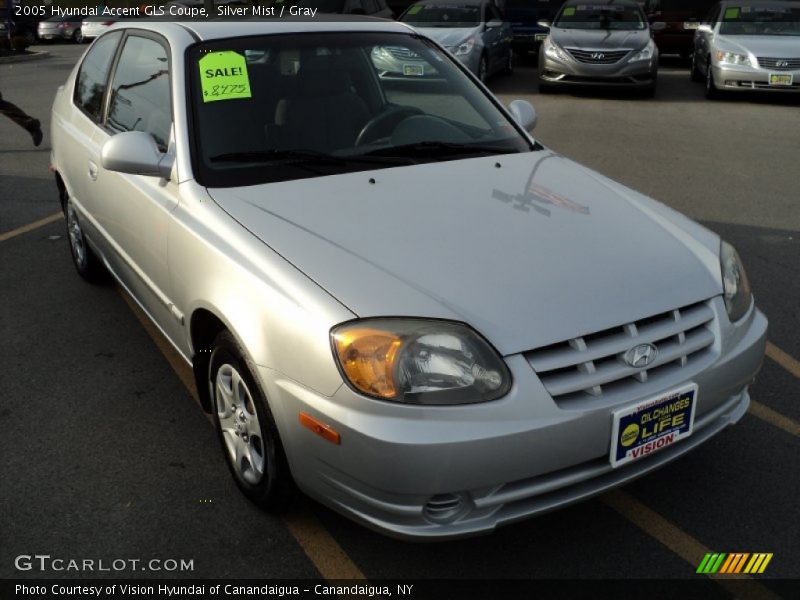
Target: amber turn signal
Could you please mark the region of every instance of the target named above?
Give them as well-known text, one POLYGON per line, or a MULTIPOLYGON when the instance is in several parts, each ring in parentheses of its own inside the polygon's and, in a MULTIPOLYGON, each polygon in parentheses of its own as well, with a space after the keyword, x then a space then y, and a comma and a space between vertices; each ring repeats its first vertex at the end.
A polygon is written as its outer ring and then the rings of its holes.
POLYGON ((350 382, 360 391, 366 394, 383 398, 395 398, 398 388, 394 379, 394 365, 398 350, 403 343, 399 336, 387 331, 364 327, 354 327, 334 334, 334 343, 340 364, 350 382))
POLYGON ((311 431, 329 442, 339 445, 341 442, 341 438, 340 434, 327 425, 323 423, 306 413, 300 411, 299 416, 299 420, 302 425, 311 431))

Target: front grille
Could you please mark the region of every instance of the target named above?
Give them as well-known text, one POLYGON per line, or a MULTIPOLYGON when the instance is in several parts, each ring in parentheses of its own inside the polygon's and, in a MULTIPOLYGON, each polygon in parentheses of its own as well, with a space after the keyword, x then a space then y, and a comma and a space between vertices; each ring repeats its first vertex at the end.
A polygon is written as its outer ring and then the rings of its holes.
POLYGON ((796 58, 785 58, 763 57, 757 57, 758 63, 762 68, 767 68, 777 70, 793 70, 800 69, 800 57, 796 58))
POLYGON ((695 363, 711 352, 714 339, 712 328, 714 313, 708 302, 701 302, 629 323, 540 348, 525 353, 526 358, 553 399, 563 408, 586 405, 586 401, 601 400, 606 397, 616 402, 638 393, 641 385, 654 380, 670 381, 691 363, 695 363), (625 353, 633 347, 647 343, 654 344, 658 350, 655 360, 645 368, 630 367, 624 360, 625 353))
POLYGON ((574 48, 565 48, 578 62, 590 64, 613 64, 618 62, 630 52, 630 49, 618 50, 585 50, 574 48))
POLYGON ((413 60, 418 61, 423 60, 421 56, 405 47, 389 46, 384 46, 384 48, 392 54, 396 58, 402 60, 413 60))

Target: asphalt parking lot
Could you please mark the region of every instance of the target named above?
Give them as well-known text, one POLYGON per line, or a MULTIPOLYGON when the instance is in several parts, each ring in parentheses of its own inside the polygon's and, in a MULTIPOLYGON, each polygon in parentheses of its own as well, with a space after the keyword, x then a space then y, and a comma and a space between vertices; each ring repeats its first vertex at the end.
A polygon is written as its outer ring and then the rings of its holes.
MULTIPOLYGON (((800 578, 800 468, 800 209, 797 178, 800 153, 800 98, 744 96, 712 102, 704 98, 702 85, 691 83, 685 63, 664 58, 655 99, 644 99, 621 92, 587 92, 539 96, 533 65, 520 65, 513 76, 496 78, 488 85, 505 103, 518 97, 531 101, 540 115, 535 137, 557 151, 657 199, 711 228, 737 247, 748 270, 758 305, 770 320, 768 357, 751 392, 753 407, 741 422, 684 458, 613 493, 473 539, 425 546, 400 542, 377 535, 306 499, 278 518, 258 511, 238 492, 224 464, 212 426, 192 397, 187 369, 114 285, 88 286, 74 273, 62 220, 49 217, 58 211, 56 191, 48 166, 50 139, 35 149, 26 133, 4 118, 0 122, 0 320, 3 395, 0 410, 0 578, 71 576, 67 573, 18 570, 14 557, 38 553, 61 557, 193 559, 193 572, 112 573, 117 576, 227 578, 567 578, 692 578, 705 552, 773 552, 767 572, 755 577, 745 597, 784 593, 775 579, 800 578)), ((0 65, 0 89, 5 97, 48 124, 52 96, 86 46, 52 44, 47 60, 0 65)), ((524 218, 537 218, 535 212, 513 207, 524 218)))

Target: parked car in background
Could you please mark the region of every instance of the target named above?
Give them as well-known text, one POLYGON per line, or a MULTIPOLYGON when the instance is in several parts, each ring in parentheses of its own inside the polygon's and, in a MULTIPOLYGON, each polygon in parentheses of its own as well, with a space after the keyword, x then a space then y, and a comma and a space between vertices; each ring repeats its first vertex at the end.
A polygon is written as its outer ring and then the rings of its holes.
POLYGON ((654 31, 654 39, 660 54, 677 54, 683 57, 690 57, 692 50, 695 31, 710 8, 717 0, 646 0, 642 3, 646 16, 650 22, 665 22, 664 30, 654 31))
POLYGON ((381 18, 390 19, 394 18, 395 14, 388 5, 386 0, 289 0, 286 6, 296 6, 302 8, 317 9, 317 14, 343 14, 364 15, 381 18))
POLYGON ((724 92, 749 91, 757 90, 779 92, 800 92, 800 2, 743 0, 721 2, 715 5, 695 34, 691 71, 693 80, 705 81, 707 98, 716 98, 724 92))
POLYGON ((83 41, 90 41, 102 34, 118 21, 106 17, 100 16, 97 17, 89 17, 83 20, 81 24, 81 34, 83 41))
POLYGON ((510 23, 513 34, 513 49, 517 56, 524 56, 529 53, 537 53, 543 40, 548 36, 549 28, 539 24, 539 21, 552 21, 563 3, 563 0, 506 0, 503 10, 506 19, 510 23))
POLYGON ((38 23, 38 38, 41 40, 70 40, 79 43, 83 41, 83 37, 81 31, 82 22, 80 18, 73 17, 53 16, 38 23))
MULTIPOLYGON (((25 39, 28 45, 34 44, 37 39, 37 33, 38 25, 42 18, 35 16, 24 16, 26 15, 15 16, 11 10, 10 32, 8 31, 9 21, 9 8, 3 6, 0 10, 0 39, 11 37, 12 38, 20 37, 25 39)), ((7 0, 7 4, 11 4, 11 0, 7 0)))
MULTIPOLYGON (((530 103, 517 99, 505 107, 437 44, 400 23, 366 18, 345 21, 275 21, 174 23, 145 20, 120 26, 97 39, 56 93, 52 113, 52 165, 75 269, 90 282, 111 271, 192 369, 200 403, 214 418, 223 457, 243 494, 268 511, 290 505, 295 486, 330 507, 381 532, 412 539, 443 539, 481 533, 606 492, 682 457, 743 418, 750 403, 748 388, 763 361, 768 321, 756 306, 743 265, 733 247, 696 222, 539 144, 530 134, 537 117, 530 103), (371 59, 377 46, 398 48, 439 73, 436 80, 383 78, 371 59)), ((677 469, 659 481, 696 492, 677 469)), ((126 423, 150 444, 152 423, 126 423)), ((692 469, 714 468, 709 455, 699 454, 692 469)), ((158 398, 158 409, 169 415, 175 398, 158 398)))
POLYGON ((512 45, 513 34, 509 23, 505 21, 500 11, 492 0, 424 0, 411 6, 400 16, 399 20, 409 25, 447 48, 458 60, 483 81, 498 72, 512 73, 514 60, 512 45))
POLYGON ((546 92, 570 86, 621 86, 640 89, 645 95, 653 95, 656 91, 658 63, 658 50, 651 36, 651 29, 663 29, 664 23, 656 23, 650 26, 639 4, 630 0, 596 0, 590 5, 584 0, 568 0, 560 10, 539 53, 539 91, 546 92))

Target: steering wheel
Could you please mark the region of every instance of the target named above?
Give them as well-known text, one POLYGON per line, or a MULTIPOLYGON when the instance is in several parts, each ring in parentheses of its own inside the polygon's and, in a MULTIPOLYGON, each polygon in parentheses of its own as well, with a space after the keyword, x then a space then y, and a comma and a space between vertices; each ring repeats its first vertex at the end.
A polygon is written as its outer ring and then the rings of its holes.
POLYGON ((380 138, 388 136, 400 122, 412 116, 424 114, 419 108, 407 106, 394 106, 380 113, 368 121, 363 127, 357 137, 355 142, 355 146, 359 146, 371 143, 380 138))

